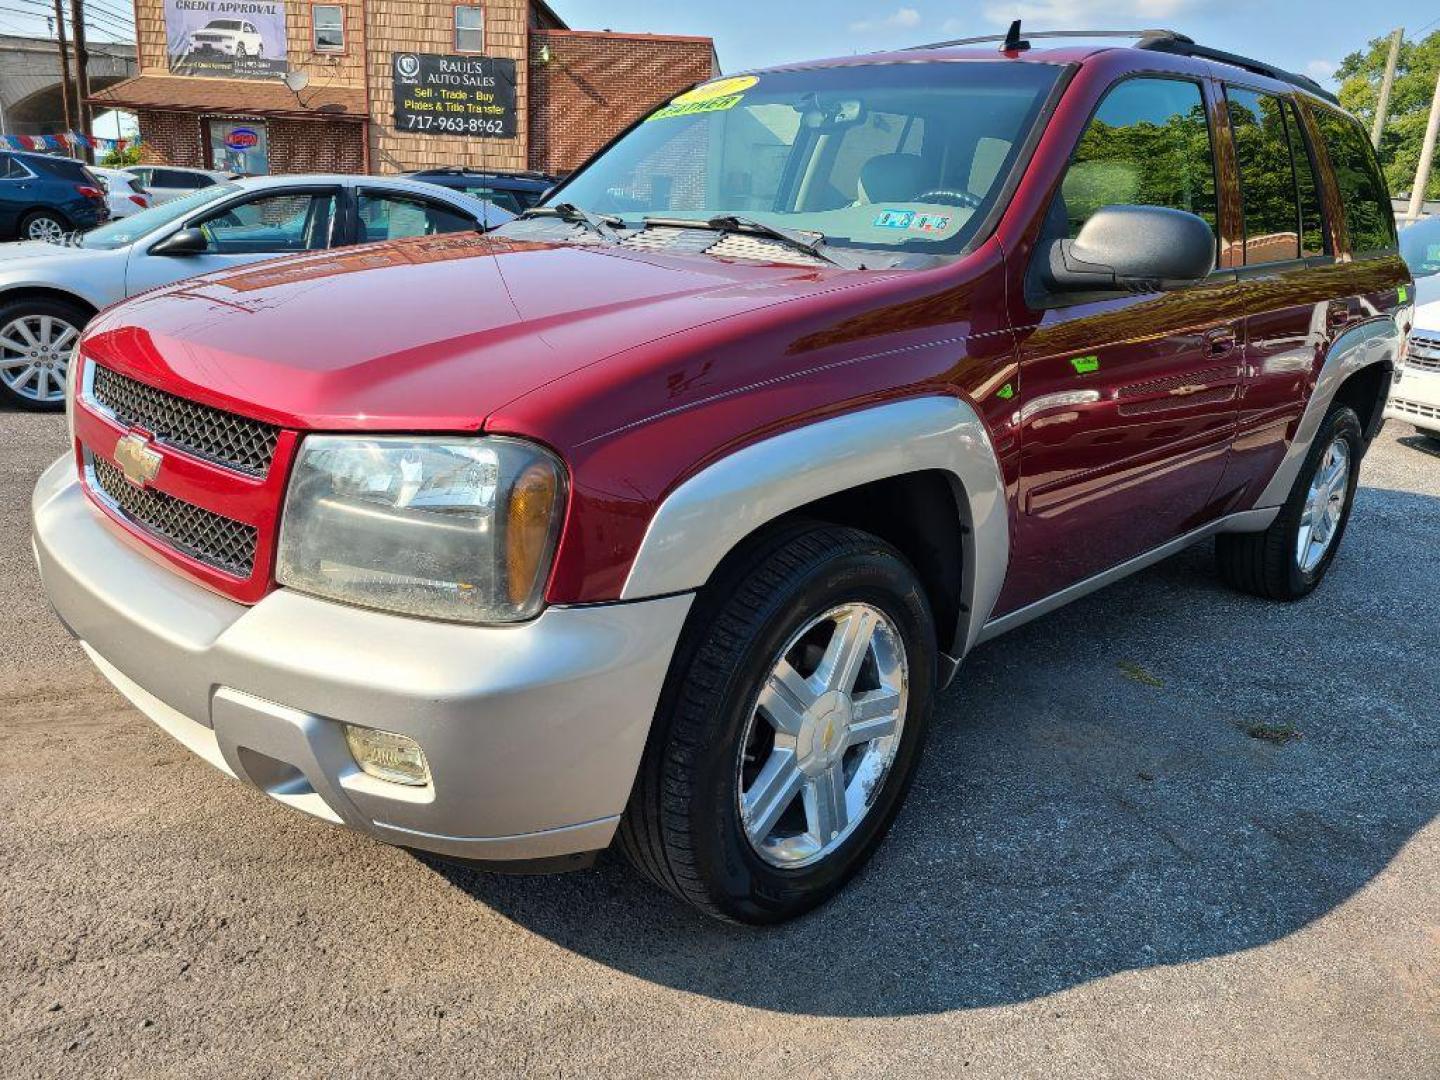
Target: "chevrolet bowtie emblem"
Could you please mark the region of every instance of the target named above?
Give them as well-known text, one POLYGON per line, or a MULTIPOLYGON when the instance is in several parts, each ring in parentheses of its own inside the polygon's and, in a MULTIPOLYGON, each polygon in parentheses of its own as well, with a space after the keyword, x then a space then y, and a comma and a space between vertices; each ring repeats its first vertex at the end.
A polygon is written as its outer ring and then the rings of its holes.
POLYGON ((131 433, 122 437, 117 443, 114 453, 114 459, 128 482, 137 487, 144 488, 154 480, 160 469, 163 459, 161 455, 151 448, 149 440, 143 436, 135 433, 131 433))

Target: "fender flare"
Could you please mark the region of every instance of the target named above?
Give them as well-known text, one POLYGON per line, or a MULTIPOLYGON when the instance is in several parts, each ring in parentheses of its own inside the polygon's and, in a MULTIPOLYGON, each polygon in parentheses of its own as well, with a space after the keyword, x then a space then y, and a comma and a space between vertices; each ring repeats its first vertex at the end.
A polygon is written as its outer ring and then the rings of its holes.
POLYGON ((1397 367, 1404 334, 1398 316, 1385 315, 1379 318, 1372 318, 1347 329, 1331 344, 1288 449, 1276 471, 1256 502, 1256 508, 1279 507, 1288 498, 1314 438, 1340 387, 1355 373, 1374 364, 1387 364, 1392 368, 1397 367))
POLYGON ((922 471, 942 470, 956 482, 963 552, 961 625, 955 635, 961 657, 976 641, 1003 588, 1010 552, 1009 506, 1002 472, 985 423, 968 403, 954 397, 937 395, 886 403, 809 424, 752 443, 711 464, 678 485, 663 500, 648 526, 621 593, 622 601, 692 591, 703 586, 724 557, 747 536, 786 513, 824 497, 868 483, 922 471))

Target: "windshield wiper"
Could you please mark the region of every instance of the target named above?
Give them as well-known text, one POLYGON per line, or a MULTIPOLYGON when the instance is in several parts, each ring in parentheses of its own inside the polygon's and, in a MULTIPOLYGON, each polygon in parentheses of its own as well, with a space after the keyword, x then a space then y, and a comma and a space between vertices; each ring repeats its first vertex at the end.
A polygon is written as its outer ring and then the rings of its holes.
POLYGON ((544 216, 555 217, 565 222, 581 224, 610 242, 618 243, 621 239, 614 230, 623 225, 623 219, 610 215, 603 216, 595 215, 572 203, 565 202, 553 205, 533 207, 521 213, 518 219, 523 220, 544 216))
POLYGON ((809 233, 814 239, 807 238, 807 234, 763 222, 752 218, 732 214, 713 217, 702 223, 708 228, 727 233, 748 233, 765 236, 795 250, 800 251, 832 265, 842 265, 821 250, 825 242, 824 233, 809 233))

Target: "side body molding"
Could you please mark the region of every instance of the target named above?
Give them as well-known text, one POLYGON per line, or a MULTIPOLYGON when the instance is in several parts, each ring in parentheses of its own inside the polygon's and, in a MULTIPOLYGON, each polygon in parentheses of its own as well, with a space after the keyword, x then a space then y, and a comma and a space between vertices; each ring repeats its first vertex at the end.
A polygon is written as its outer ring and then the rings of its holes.
POLYGON ((1403 308, 1395 315, 1383 315, 1358 324, 1339 335, 1329 349, 1290 446, 1274 475, 1257 501, 1256 508, 1280 506, 1288 496, 1318 430, 1340 386, 1354 373, 1373 364, 1397 365, 1404 334, 1401 317, 1410 309, 1403 308))
POLYGON ((930 396, 880 405, 818 422, 762 440, 713 463, 675 488, 663 501, 648 527, 623 589, 621 599, 630 600, 691 590, 702 586, 725 555, 748 534, 784 514, 820 498, 875 481, 919 471, 938 470, 953 476, 963 531, 962 614, 954 648, 958 658, 974 644, 1002 589, 1010 552, 1008 507, 999 463, 983 421, 967 403, 951 396, 930 396))

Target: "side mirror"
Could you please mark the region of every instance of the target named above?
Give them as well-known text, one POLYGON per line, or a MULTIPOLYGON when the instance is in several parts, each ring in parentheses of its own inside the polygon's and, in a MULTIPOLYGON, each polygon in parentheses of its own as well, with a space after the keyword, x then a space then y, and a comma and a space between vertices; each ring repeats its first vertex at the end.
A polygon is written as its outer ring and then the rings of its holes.
POLYGON ((1077 239, 1055 241, 1048 252, 1047 283, 1055 291, 1153 291, 1189 285, 1204 279, 1214 270, 1216 243, 1213 231, 1205 221, 1192 213, 1163 207, 1124 205, 1102 207, 1084 224, 1077 239))
POLYGON ((184 228, 173 233, 150 248, 150 254, 157 255, 182 256, 196 255, 204 253, 209 249, 209 243, 203 231, 198 228, 184 228))

